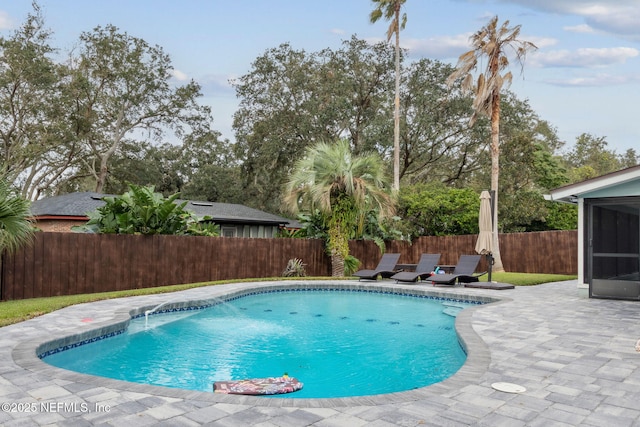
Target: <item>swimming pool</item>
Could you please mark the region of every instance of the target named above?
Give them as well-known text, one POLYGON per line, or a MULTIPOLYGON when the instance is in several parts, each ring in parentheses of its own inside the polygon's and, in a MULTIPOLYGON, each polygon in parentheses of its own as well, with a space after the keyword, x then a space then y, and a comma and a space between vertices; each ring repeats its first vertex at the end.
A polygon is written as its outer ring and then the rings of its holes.
POLYGON ((85 373, 137 382, 211 392, 212 381, 282 375, 284 371, 306 383, 302 391, 278 397, 336 397, 370 395, 418 388, 443 380, 457 371, 464 362, 465 356, 453 327, 454 318, 443 313, 443 302, 452 303, 438 298, 386 292, 341 289, 330 292, 325 289, 282 289, 275 292, 258 292, 231 298, 226 302, 207 309, 192 310, 192 306, 175 308, 167 305, 171 312, 150 316, 148 328, 144 324, 144 316, 132 320, 126 332, 70 349, 62 348, 44 355, 44 360, 53 365, 85 373))

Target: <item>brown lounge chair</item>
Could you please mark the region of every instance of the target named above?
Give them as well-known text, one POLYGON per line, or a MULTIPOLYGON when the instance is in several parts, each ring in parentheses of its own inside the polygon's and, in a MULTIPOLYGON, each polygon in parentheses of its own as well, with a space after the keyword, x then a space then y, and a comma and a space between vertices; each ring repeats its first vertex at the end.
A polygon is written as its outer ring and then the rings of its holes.
POLYGON ((359 280, 364 279, 372 280, 376 280, 379 275, 384 278, 388 278, 395 274, 397 270, 396 266, 401 255, 397 253, 384 253, 376 268, 372 270, 368 269, 360 270, 352 275, 359 277, 359 280))
POLYGON ((431 276, 439 261, 441 254, 422 254, 418 263, 416 266, 415 271, 411 272, 407 271, 400 272, 392 276, 391 279, 393 279, 397 282, 416 282, 431 276))
POLYGON ((457 264, 451 274, 442 274, 432 275, 427 279, 435 285, 448 285, 452 286, 456 284, 456 282, 463 283, 478 282, 480 277, 487 273, 474 274, 475 270, 477 267, 481 258, 481 255, 461 255, 457 264))

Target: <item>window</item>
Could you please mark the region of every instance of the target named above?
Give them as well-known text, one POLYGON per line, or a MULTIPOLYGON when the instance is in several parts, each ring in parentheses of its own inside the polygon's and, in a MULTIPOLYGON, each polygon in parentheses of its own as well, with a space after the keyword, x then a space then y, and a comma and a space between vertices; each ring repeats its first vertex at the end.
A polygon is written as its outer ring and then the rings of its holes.
POLYGON ((588 224, 586 244, 588 275, 591 281, 591 296, 609 298, 640 299, 640 199, 633 198, 599 199, 588 200, 588 224))
POLYGON ((236 228, 234 227, 222 227, 222 236, 225 237, 236 237, 237 235, 236 228))

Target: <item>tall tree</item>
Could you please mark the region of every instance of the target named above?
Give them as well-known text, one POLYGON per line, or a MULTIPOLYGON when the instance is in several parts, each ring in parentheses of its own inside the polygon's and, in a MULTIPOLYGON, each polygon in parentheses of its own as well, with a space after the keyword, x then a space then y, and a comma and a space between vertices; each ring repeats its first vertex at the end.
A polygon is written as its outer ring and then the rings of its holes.
POLYGON ((241 105, 234 115, 234 129, 236 133, 236 143, 233 148, 237 159, 241 164, 244 190, 249 206, 276 212, 281 206, 280 199, 282 187, 293 168, 295 160, 303 155, 305 150, 318 141, 348 138, 355 154, 378 150, 384 157, 389 148, 384 141, 390 141, 391 131, 382 114, 386 95, 390 91, 393 51, 386 42, 371 45, 354 37, 344 42, 339 50, 326 49, 312 54, 293 49, 287 44, 269 50, 255 61, 250 72, 238 79, 234 86, 241 105))
POLYGON ((622 167, 625 168, 635 166, 640 163, 640 157, 637 153, 635 149, 631 148, 626 150, 623 154, 620 155, 620 159, 622 167))
POLYGON ((96 179, 95 192, 102 192, 106 183, 111 157, 128 141, 133 141, 140 134, 145 134, 154 139, 160 140, 168 129, 173 129, 180 137, 184 132, 184 127, 203 126, 210 122, 210 110, 197 104, 196 100, 201 94, 199 85, 193 81, 183 86, 173 87, 170 81, 173 70, 170 59, 159 46, 152 46, 143 40, 121 32, 114 26, 108 25, 82 34, 79 56, 73 59, 71 65, 74 72, 74 84, 77 91, 77 116, 82 118, 86 131, 83 136, 90 153, 86 166, 96 179))
POLYGON ((103 191, 107 194, 123 194, 129 190, 129 185, 133 184, 141 186, 154 186, 156 191, 166 197, 177 192, 181 192, 184 182, 184 178, 180 173, 179 168, 181 147, 175 144, 167 143, 159 145, 136 141, 135 143, 124 142, 121 152, 114 154, 110 163, 108 178, 103 191))
POLYGON ((394 149, 388 142, 392 134, 392 129, 385 117, 389 110, 388 101, 388 94, 392 88, 391 77, 394 54, 388 43, 379 43, 372 45, 353 36, 350 40, 344 41, 341 49, 334 51, 327 49, 321 52, 318 59, 323 63, 318 71, 324 84, 318 85, 323 101, 318 107, 324 123, 329 123, 334 135, 334 139, 348 135, 354 154, 359 155, 376 149, 383 157, 387 157, 387 152, 394 149))
POLYGON ((390 22, 387 32, 387 41, 390 41, 391 37, 395 34, 395 87, 394 110, 394 150, 393 187, 394 191, 399 191, 400 163, 400 144, 399 140, 400 136, 400 30, 405 29, 407 17, 404 13, 401 18, 401 8, 407 0, 372 0, 375 5, 375 9, 370 13, 370 20, 373 24, 383 17, 390 22))
POLYGON ((623 155, 619 155, 613 150, 608 148, 608 143, 605 137, 599 137, 587 133, 583 133, 577 137, 574 146, 564 157, 570 169, 569 171, 571 182, 577 182, 592 178, 619 170, 625 167, 637 165, 637 157, 633 158, 635 153, 633 150, 627 152, 623 155))
POLYGON ((45 27, 44 19, 38 5, 33 3, 34 11, 29 14, 25 22, 9 37, 0 39, 0 175, 19 188, 22 196, 28 199, 37 198, 39 192, 52 186, 78 159, 79 146, 72 141, 72 121, 65 106, 69 106, 65 91, 66 83, 62 67, 56 64, 52 58, 55 50, 49 43, 52 34, 45 27))
POLYGON ((306 155, 297 162, 294 171, 286 185, 284 196, 284 201, 288 209, 294 213, 303 210, 312 214, 317 210, 323 214, 327 223, 328 233, 327 249, 332 261, 332 276, 344 276, 344 262, 349 252, 348 241, 356 229, 364 223, 365 215, 372 210, 377 211, 381 219, 389 217, 394 213, 394 200, 387 189, 382 159, 376 154, 353 156, 348 141, 343 139, 334 144, 321 142, 307 150, 306 155))
POLYGON ((292 49, 287 43, 267 51, 253 62, 251 71, 235 81, 236 95, 240 101, 239 109, 234 113, 234 128, 236 136, 235 155, 242 162, 242 166, 245 192, 252 201, 250 206, 271 211, 281 205, 279 199, 282 186, 295 158, 299 158, 316 136, 313 130, 313 116, 307 113, 312 109, 309 104, 314 102, 313 88, 309 81, 313 79, 316 66, 315 57, 303 51, 292 49))
POLYGON ((474 110, 471 120, 472 125, 475 121, 478 115, 490 116, 491 126, 491 188, 494 198, 493 202, 496 207, 493 211, 493 228, 495 271, 503 271, 498 241, 498 211, 500 138, 500 94, 503 87, 508 87, 512 79, 512 75, 510 71, 500 74, 510 66, 507 53, 513 52, 517 61, 522 65, 528 51, 538 49, 533 43, 519 39, 521 25, 509 28, 509 21, 506 21, 498 28, 498 17, 494 16, 489 23, 469 38, 473 49, 460 56, 456 69, 447 80, 451 84, 462 77, 462 87, 473 92, 475 97, 473 106, 474 110), (478 63, 483 57, 487 58, 486 68, 475 81, 472 72, 476 70, 478 63))
MULTIPOLYGON (((540 119, 531 108, 527 101, 520 101, 510 91, 503 95, 501 105, 501 142, 500 175, 501 200, 499 211, 501 232, 517 232, 543 230, 548 226, 547 220, 552 210, 556 210, 553 203, 544 200, 544 195, 551 189, 564 185, 567 181, 567 175, 560 156, 554 153, 561 145, 554 130, 547 122, 540 119)), ((491 180, 488 175, 485 184, 491 180)))
POLYGON ((240 166, 230 151, 230 144, 228 140, 222 140, 219 132, 213 132, 203 135, 191 135, 185 139, 180 151, 180 156, 178 164, 180 173, 178 174, 184 179, 185 183, 181 190, 182 197, 186 199, 199 200, 228 203, 244 203, 241 185, 242 181, 240 166))
POLYGON ((412 63, 404 69, 403 85, 401 89, 401 103, 402 109, 400 135, 401 150, 400 179, 407 184, 429 181, 438 181, 454 185, 481 168, 481 155, 487 144, 487 128, 481 126, 469 127, 466 122, 471 108, 471 100, 467 94, 461 91, 459 85, 449 88, 445 82, 453 70, 453 66, 436 61, 422 59, 412 63))

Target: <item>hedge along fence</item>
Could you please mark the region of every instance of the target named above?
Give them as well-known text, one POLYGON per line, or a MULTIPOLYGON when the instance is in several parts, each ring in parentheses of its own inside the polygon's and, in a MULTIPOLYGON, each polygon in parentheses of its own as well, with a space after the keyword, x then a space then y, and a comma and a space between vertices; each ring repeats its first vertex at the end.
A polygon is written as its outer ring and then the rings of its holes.
MULTIPOLYGON (((33 244, 13 254, 3 256, 0 295, 0 300, 9 300, 134 289, 177 284, 232 279, 279 277, 291 258, 302 258, 308 276, 329 276, 331 272, 330 259, 325 252, 323 241, 310 239, 220 238, 185 236, 108 235, 46 232, 36 234, 33 244)), ((505 271, 577 274, 577 231, 551 232, 506 234, 500 236, 501 253, 505 271)), ((395 241, 388 242, 386 252, 401 252, 400 263, 416 263, 421 253, 441 253, 441 264, 455 264, 460 254, 473 254, 477 235, 464 236, 422 237, 411 243, 395 241)), ((381 256, 378 247, 371 241, 350 241, 350 253, 363 262, 360 268, 374 268, 381 256)), ((484 258, 477 271, 486 271, 484 258)))

